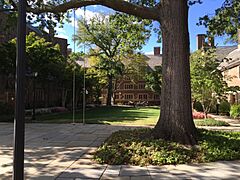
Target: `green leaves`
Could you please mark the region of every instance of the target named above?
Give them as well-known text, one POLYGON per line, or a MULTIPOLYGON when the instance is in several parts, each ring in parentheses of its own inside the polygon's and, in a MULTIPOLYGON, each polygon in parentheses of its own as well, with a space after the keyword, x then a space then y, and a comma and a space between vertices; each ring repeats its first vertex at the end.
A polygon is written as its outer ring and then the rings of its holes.
POLYGON ((237 29, 240 28, 240 1, 238 0, 225 0, 225 1, 222 7, 215 10, 215 15, 213 16, 206 15, 200 18, 199 21, 198 25, 203 25, 208 28, 208 34, 211 35, 216 35, 220 36, 227 35, 229 36, 228 42, 229 41, 237 42, 237 29))
POLYGON ((206 51, 199 50, 192 54, 190 60, 191 79, 192 93, 193 98, 194 102, 196 100, 200 102, 203 106, 205 112, 209 111, 211 106, 215 104, 217 98, 222 99, 224 98, 223 95, 227 88, 227 85, 223 78, 222 72, 218 69, 220 62, 214 57, 216 57, 215 53, 215 49, 210 49, 206 51))
POLYGON ((118 131, 112 134, 106 141, 97 151, 94 158, 100 163, 115 164, 125 164, 140 165, 145 166, 150 164, 155 165, 174 164, 178 164, 198 162, 205 162, 221 160, 232 160, 240 158, 239 147, 240 143, 239 132, 223 132, 202 130, 198 130, 198 135, 199 143, 198 147, 189 147, 173 142, 165 141, 161 139, 154 139, 151 135, 152 129, 137 129, 133 130, 118 131))
POLYGON ((161 94, 162 78, 162 68, 161 66, 157 66, 156 65, 155 70, 154 70, 148 73, 145 77, 146 83, 146 87, 160 94, 161 94))
POLYGON ((85 22, 83 19, 78 22, 79 29, 77 34, 76 39, 79 45, 85 43, 93 49, 97 47, 100 53, 102 53, 109 58, 113 58, 117 59, 120 56, 136 49, 140 49, 144 45, 146 41, 150 36, 150 30, 145 27, 149 25, 152 21, 142 20, 133 16, 117 13, 108 17, 108 16, 101 15, 93 17, 89 22, 85 22))

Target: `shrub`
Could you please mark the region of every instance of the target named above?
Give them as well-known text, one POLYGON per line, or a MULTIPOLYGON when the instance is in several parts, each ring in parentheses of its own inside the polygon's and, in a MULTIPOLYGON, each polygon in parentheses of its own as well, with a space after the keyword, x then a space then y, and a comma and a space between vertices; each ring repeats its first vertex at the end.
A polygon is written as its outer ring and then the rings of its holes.
MULTIPOLYGON (((198 112, 194 111, 193 114, 193 119, 204 119, 205 117, 204 113, 202 112, 198 112)), ((212 116, 211 115, 207 115, 207 118, 211 118, 212 116)))
POLYGON ((0 102, 0 121, 3 122, 13 122, 14 116, 14 107, 6 103, 4 103, 0 102))
POLYGON ((229 102, 225 101, 222 101, 219 106, 219 112, 225 114, 229 115, 230 110, 231 106, 230 106, 229 102))
POLYGON ((199 162, 206 162, 222 160, 233 160, 240 159, 240 148, 239 150, 240 142, 240 132, 229 132, 211 131, 200 129, 198 129, 197 137, 198 139, 198 146, 189 147, 175 142, 166 141, 161 139, 156 139, 151 135, 153 130, 149 129, 137 129, 133 130, 129 130, 119 131, 112 134, 101 147, 100 146, 94 156, 94 157, 99 163, 116 164, 124 164, 141 165, 143 166, 151 164, 153 165, 176 164, 199 162))
POLYGON ((15 113, 14 112, 14 107, 13 107, 9 104, 0 102, 0 115, 7 115, 15 113))
POLYGON ((202 104, 198 101, 196 101, 195 103, 194 101, 193 108, 194 109, 197 111, 198 111, 202 112, 203 110, 202 104))
POLYGON ((234 118, 236 118, 240 116, 240 105, 234 104, 236 105, 232 105, 230 109, 230 116, 234 118))

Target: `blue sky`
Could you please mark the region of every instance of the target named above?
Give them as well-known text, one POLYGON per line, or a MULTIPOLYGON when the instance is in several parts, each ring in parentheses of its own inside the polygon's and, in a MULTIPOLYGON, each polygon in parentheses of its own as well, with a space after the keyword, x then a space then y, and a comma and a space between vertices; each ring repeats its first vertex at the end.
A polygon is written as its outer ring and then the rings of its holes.
MULTIPOLYGON (((196 49, 196 35, 199 34, 203 34, 207 31, 206 30, 203 26, 197 26, 196 23, 198 22, 199 18, 207 14, 209 15, 213 15, 215 11, 215 9, 219 8, 223 4, 224 0, 203 0, 203 4, 198 4, 190 7, 189 14, 189 21, 190 43, 190 47, 191 51, 195 51, 196 49)), ((71 24, 65 24, 63 29, 59 28, 57 29, 58 35, 59 37, 66 38, 68 39, 69 47, 73 49, 72 34, 73 36, 73 26, 74 22, 73 20, 71 24)), ((89 6, 91 7, 87 7, 86 14, 86 18, 88 19, 94 16, 95 14, 96 13, 100 13, 109 14, 113 11, 109 9, 101 6, 89 6)), ((146 44, 141 51, 147 54, 151 54, 153 51, 153 47, 157 46, 161 46, 162 45, 156 42, 158 36, 154 33, 152 33, 152 35, 148 42, 146 44)), ((215 39, 215 43, 219 46, 225 45, 224 44, 224 37, 216 37, 215 39)), ((76 12, 76 17, 79 18, 84 15, 83 14, 83 9, 78 9, 76 12)), ((77 51, 81 51, 81 48, 76 48, 77 51)), ((154 26, 158 26, 158 23, 154 23, 154 26)))

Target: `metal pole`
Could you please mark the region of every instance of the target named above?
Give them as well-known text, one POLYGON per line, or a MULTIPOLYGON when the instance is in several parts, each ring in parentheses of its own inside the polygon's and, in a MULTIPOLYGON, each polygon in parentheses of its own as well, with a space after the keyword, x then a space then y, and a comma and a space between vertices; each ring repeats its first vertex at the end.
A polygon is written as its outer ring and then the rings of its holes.
MULTIPOLYGON (((85 56, 84 59, 83 57, 84 63, 84 67, 83 71, 84 75, 83 80, 83 124, 85 124, 85 111, 86 97, 86 86, 85 88, 86 84, 85 69, 85 58, 86 56, 85 55, 85 42, 84 44, 84 57, 85 56)), ((86 9, 85 5, 84 8, 84 22, 85 24, 86 9)))
POLYGON ((33 73, 34 77, 33 75, 33 109, 32 116, 32 120, 36 120, 35 114, 36 104, 36 73, 33 73))
POLYGON ((13 180, 23 180, 24 178, 24 145, 25 117, 25 95, 24 91, 25 85, 25 61, 26 39, 26 0, 19 0, 18 12, 18 16, 17 39, 17 46, 16 69, 16 73, 15 94, 16 98, 15 105, 15 109, 14 132, 14 150, 13 171, 13 180))
MULTIPOLYGON (((76 82, 75 67, 74 68, 73 71, 73 102, 72 106, 73 110, 73 123, 75 123, 75 92, 76 84, 75 86, 76 82)), ((76 44, 75 36, 76 34, 76 28, 75 23, 76 19, 75 14, 75 9, 73 10, 74 16, 74 40, 73 38, 74 44, 74 52, 75 54, 76 44)), ((75 62, 74 60, 74 67, 75 66, 75 62)))

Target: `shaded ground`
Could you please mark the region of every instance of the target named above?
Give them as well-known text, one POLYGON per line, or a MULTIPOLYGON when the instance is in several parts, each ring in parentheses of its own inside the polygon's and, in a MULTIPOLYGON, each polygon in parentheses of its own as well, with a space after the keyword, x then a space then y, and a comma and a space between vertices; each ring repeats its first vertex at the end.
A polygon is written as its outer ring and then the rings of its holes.
MULTIPOLYGON (((25 169, 26 179, 39 179, 46 180, 50 179, 67 180, 72 180, 77 178, 84 179, 159 179, 163 178, 168 179, 177 179, 175 178, 186 179, 192 178, 199 179, 240 179, 240 161, 224 162, 219 162, 207 164, 168 166, 162 166, 158 167, 154 166, 143 167, 122 165, 118 166, 99 165, 90 160, 92 157, 92 152, 113 132, 122 129, 128 129, 134 127, 122 126, 96 125, 92 124, 85 125, 79 124, 74 125, 70 124, 26 124, 25 169)), ((0 180, 7 180, 11 179, 12 169, 12 156, 13 124, 7 123, 0 123, 0 180)))

